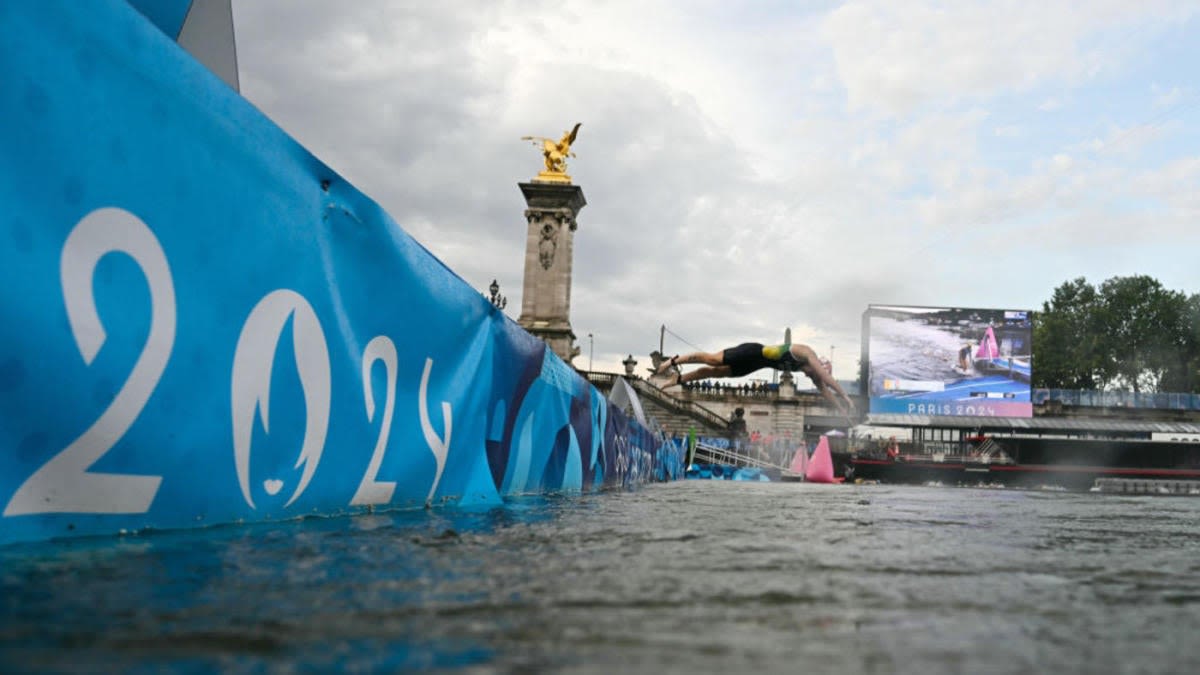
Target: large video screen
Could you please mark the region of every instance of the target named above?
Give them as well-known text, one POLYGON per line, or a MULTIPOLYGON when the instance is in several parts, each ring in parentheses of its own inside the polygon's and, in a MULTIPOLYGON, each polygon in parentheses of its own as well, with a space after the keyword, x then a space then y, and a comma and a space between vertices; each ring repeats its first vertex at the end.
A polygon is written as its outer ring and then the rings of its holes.
POLYGON ((870 305, 864 316, 864 380, 867 384, 870 412, 927 415, 1032 417, 1031 382, 1032 315, 1030 311, 987 309, 870 305))

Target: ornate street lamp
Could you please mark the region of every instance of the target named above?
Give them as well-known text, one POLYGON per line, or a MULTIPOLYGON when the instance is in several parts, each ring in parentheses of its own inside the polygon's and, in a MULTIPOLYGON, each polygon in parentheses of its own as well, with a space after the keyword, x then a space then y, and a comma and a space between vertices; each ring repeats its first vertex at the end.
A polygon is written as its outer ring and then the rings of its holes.
POLYGON ((499 294, 500 287, 497 280, 494 279, 489 287, 490 294, 487 298, 496 309, 503 310, 507 304, 507 298, 499 294))

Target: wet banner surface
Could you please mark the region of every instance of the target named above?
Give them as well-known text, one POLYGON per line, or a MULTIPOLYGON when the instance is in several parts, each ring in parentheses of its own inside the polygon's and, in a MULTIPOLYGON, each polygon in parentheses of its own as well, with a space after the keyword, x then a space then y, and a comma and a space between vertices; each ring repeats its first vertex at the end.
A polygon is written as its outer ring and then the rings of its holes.
POLYGON ((326 514, 371 507, 494 502, 509 494, 595 488, 678 476, 679 452, 627 416, 409 236, 375 204, 305 150, 125 2, 0 3, 0 66, 5 74, 0 94, 0 195, 6 208, 0 215, 0 347, 0 542, 326 514))

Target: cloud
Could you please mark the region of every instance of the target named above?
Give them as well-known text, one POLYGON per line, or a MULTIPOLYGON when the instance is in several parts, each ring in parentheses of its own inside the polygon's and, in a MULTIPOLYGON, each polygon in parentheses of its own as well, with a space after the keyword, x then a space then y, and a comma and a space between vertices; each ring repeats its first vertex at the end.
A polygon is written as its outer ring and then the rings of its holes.
POLYGON ((1200 183, 1200 154, 1173 161, 1154 170, 1142 173, 1133 179, 1132 186, 1137 193, 1157 200, 1174 212, 1174 220, 1182 227, 1194 228, 1200 213, 1200 196, 1194 187, 1200 183))
POLYGON ((1054 112, 1063 108, 1064 104, 1062 100, 1056 97, 1050 97, 1038 105, 1037 109, 1043 112, 1054 112))
MULTIPOLYGON (((1091 41, 1098 31, 1125 30, 1130 19, 1151 14, 1164 23, 1189 14, 1179 3, 1162 2, 1131 5, 1113 0, 1083 3, 1049 1, 1035 4, 1008 1, 947 3, 924 1, 898 3, 885 0, 857 0, 841 4, 826 17, 822 32, 833 51, 851 110, 876 109, 895 116, 932 102, 987 99, 1005 91, 1029 91, 1046 84, 1074 85, 1114 68, 1122 54, 1122 41, 1091 41)), ((1045 110, 1055 110, 1062 104, 1053 97, 1040 106, 1045 110)))
POLYGON ((1192 45, 1191 8, 1177 3, 897 3, 854 0, 828 9, 718 3, 497 2, 447 5, 360 0, 335 7, 323 2, 257 0, 233 5, 244 96, 386 210, 399 224, 480 292, 498 279, 512 318, 520 313, 526 226, 518 184, 542 168, 538 151, 520 136, 557 136, 576 122, 583 122, 568 169, 587 197, 576 234, 571 321, 577 336, 594 335, 596 366, 617 370, 627 353, 644 362, 666 324, 669 350, 717 349, 746 340, 770 341, 789 327, 825 352, 836 343, 838 373, 853 371, 861 313, 869 303, 1029 306, 1038 304, 1072 271, 1107 279, 1094 271, 1118 256, 1116 234, 1135 226, 1144 242, 1175 232, 1168 257, 1199 241, 1179 228, 1196 209, 1189 185, 1200 140, 1180 119, 1188 99, 1154 110, 1144 83, 1173 80, 1154 50, 1162 30, 1183 31, 1171 44, 1192 45), (1053 115, 1038 114, 1039 103, 1070 100, 1053 115))
POLYGON ((896 3, 863 1, 846 3, 829 14, 823 30, 834 51, 851 110, 872 106, 894 114, 902 113, 931 100, 966 97, 986 97, 1003 88, 1032 86, 1045 79, 1077 76, 1086 71, 1085 60, 1073 44, 1078 30, 1068 9, 1056 10, 1041 4, 1037 10, 1013 14, 999 3, 896 3))
POLYGON ((1167 91, 1163 91, 1156 85, 1151 89, 1155 95, 1154 100, 1154 106, 1160 108, 1173 106, 1180 102, 1185 96, 1185 91, 1176 85, 1167 91))

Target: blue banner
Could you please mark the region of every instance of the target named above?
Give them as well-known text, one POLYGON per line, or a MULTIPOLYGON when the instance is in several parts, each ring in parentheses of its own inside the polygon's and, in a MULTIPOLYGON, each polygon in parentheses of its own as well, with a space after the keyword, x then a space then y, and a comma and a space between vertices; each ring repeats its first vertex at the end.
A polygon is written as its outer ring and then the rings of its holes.
POLYGON ((632 420, 404 232, 380 208, 304 149, 123 1, 78 3, 0 3, 0 62, 7 86, 0 87, 0 196, 4 201, 0 302, 0 542, 329 514, 365 508, 496 502, 504 495, 678 478, 679 451, 632 420))

